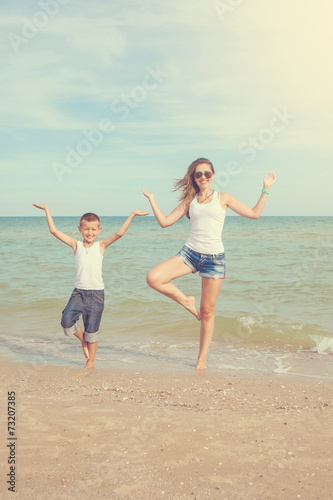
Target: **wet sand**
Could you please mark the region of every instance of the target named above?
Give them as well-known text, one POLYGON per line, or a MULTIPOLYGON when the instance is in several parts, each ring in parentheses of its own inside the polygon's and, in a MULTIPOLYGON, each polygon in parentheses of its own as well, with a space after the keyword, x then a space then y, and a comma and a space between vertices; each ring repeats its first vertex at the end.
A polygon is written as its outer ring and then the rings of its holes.
POLYGON ((3 390, 1 415, 3 434, 1 455, 2 459, 1 497, 14 498, 6 483, 9 470, 7 439, 7 392, 15 391, 16 430, 15 453, 15 498, 20 499, 158 499, 162 498, 183 499, 325 499, 332 498, 333 462, 333 424, 332 383, 324 380, 295 378, 283 375, 267 376, 227 376, 207 374, 177 374, 106 370, 85 371, 75 368, 50 367, 2 361, 0 370, 3 390))

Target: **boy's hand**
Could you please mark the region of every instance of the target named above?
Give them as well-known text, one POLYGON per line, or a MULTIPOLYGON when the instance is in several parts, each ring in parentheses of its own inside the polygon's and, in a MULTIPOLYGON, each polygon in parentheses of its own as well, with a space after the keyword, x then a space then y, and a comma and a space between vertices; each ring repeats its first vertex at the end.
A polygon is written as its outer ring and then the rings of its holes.
POLYGON ((54 222, 47 205, 42 205, 33 203, 33 205, 37 208, 45 211, 46 218, 48 225, 50 233, 64 243, 73 248, 75 254, 77 246, 77 240, 58 230, 57 229, 54 223, 54 222))
POLYGON ((149 212, 145 212, 138 210, 134 211, 133 212, 134 216, 145 216, 149 215, 149 212))
POLYGON ((39 209, 45 210, 49 207, 46 205, 41 205, 32 203, 34 204, 32 205, 39 209))

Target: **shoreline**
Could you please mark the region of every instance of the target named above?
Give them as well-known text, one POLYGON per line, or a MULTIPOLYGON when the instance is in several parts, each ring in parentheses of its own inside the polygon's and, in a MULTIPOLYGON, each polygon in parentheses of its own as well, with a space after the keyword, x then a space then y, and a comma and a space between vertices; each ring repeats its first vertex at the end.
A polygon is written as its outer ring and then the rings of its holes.
MULTIPOLYGON (((327 353, 319 353, 310 351, 262 350, 257 346, 257 350, 245 348, 234 350, 224 346, 224 352, 219 351, 212 346, 208 357, 206 374, 221 377, 229 376, 252 377, 272 377, 283 376, 288 377, 292 380, 307 380, 333 382, 332 355, 327 353)), ((180 356, 171 351, 166 350, 164 345, 156 343, 154 352, 150 351, 144 352, 132 347, 100 345, 98 349, 95 361, 95 371, 105 371, 111 370, 131 372, 140 371, 147 373, 152 373, 189 375, 196 372, 196 349, 189 352, 185 344, 180 356), (193 353, 193 357, 188 356, 193 353)), ((36 351, 26 349, 14 352, 7 348, 0 350, 0 359, 8 359, 13 363, 24 364, 39 367, 53 367, 73 369, 83 369, 86 361, 82 352, 81 344, 71 342, 64 344, 54 341, 50 342, 41 342, 36 351)), ((31 346, 36 347, 36 342, 32 342, 31 346)))
MULTIPOLYGON (((53 499, 91 498, 92 491, 97 498, 129 499, 184 498, 204 499, 209 498, 253 499, 258 498, 330 498, 333 463, 332 452, 332 425, 333 421, 332 384, 324 380, 291 378, 288 374, 245 375, 241 374, 226 375, 209 373, 173 373, 112 369, 97 369, 92 372, 73 367, 48 366, 2 360, 0 369, 6 392, 15 391, 17 422, 17 498, 39 500, 48 496, 53 499)), ((1 491, 6 489, 3 471, 1 491)), ((5 490, 6 497, 13 493, 5 490)))

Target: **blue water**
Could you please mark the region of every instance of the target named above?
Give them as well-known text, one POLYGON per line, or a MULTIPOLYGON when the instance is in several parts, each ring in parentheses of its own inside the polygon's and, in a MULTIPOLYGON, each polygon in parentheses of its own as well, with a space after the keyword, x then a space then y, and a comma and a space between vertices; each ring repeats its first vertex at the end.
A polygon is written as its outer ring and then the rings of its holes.
MULTIPOLYGON (((227 216, 223 236, 226 253, 227 273, 216 306, 216 328, 209 354, 209 369, 219 372, 291 373, 295 374, 332 377, 333 331, 332 311, 333 281, 333 226, 331 217, 262 217, 258 220, 227 216)), ((190 227, 189 220, 183 219, 172 227, 162 230, 153 217, 136 217, 124 237, 106 250, 103 267, 106 298, 96 365, 101 368, 115 366, 172 370, 192 370, 197 356, 200 325, 195 318, 177 304, 148 287, 145 281, 146 272, 153 266, 177 253, 186 240, 190 227)), ((2 271, 0 285, 0 309, 1 313, 0 352, 17 358, 49 363, 83 364, 80 346, 72 339, 64 338, 60 324, 61 313, 73 289, 75 278, 73 250, 49 234, 45 217, 1 217, 0 222, 2 271)), ((185 294, 195 295, 199 305, 200 297, 200 279, 198 275, 189 275, 176 281, 185 294)), ((53 217, 60 230, 78 238, 78 217, 53 217)), ((100 239, 115 232, 126 217, 102 217, 100 239)))

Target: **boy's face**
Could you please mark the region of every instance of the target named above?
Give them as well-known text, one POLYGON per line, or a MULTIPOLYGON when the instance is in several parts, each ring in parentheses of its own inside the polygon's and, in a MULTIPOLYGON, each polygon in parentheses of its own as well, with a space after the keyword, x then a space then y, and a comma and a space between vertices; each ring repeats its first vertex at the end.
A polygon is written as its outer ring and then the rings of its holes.
POLYGON ((83 238, 84 242, 88 243, 93 243, 95 239, 101 230, 101 228, 98 221, 89 222, 85 220, 82 220, 81 225, 77 226, 83 238))

